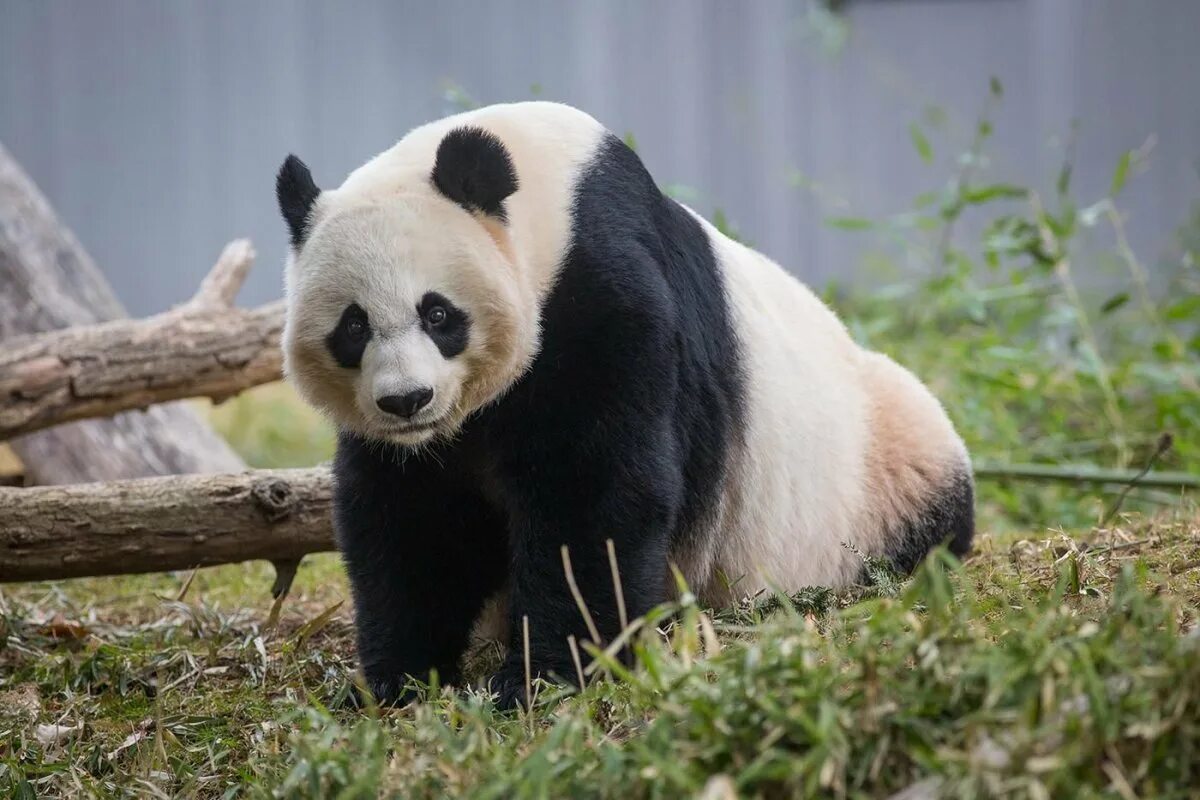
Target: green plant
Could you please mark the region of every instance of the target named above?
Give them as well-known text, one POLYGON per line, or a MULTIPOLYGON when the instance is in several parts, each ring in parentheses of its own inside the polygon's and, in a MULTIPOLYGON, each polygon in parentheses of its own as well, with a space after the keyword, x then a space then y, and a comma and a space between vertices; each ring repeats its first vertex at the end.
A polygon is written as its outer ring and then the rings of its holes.
MULTIPOLYGON (((595 677, 582 693, 542 685, 532 712, 499 714, 484 691, 430 687, 424 702, 404 709, 355 711, 344 705, 355 678, 345 575, 332 553, 305 559, 277 624, 269 627, 271 569, 267 564, 226 565, 189 576, 162 574, 0 587, 0 797, 309 797, 886 797, 906 789, 943 797, 1193 797, 1200 778, 1200 513, 1187 496, 1134 486, 1119 514, 1093 483, 980 482, 981 535, 963 566, 939 552, 909 581, 868 559, 873 586, 753 598, 728 609, 704 610, 686 590, 634 632, 632 666, 586 650, 583 665, 595 677)), ((1197 366, 1200 349, 1200 202, 1182 225, 1177 250, 1149 266, 1128 247, 1116 200, 1147 154, 1132 153, 1115 168, 1108 195, 1083 206, 1072 197, 1070 148, 1055 186, 1045 193, 990 179, 985 118, 945 187, 917 198, 912 211, 881 222, 843 217, 838 226, 885 241, 890 265, 907 280, 874 291, 828 291, 856 337, 912 366, 941 396, 976 455, 993 462, 1141 467, 1151 459, 1165 430, 1177 434, 1155 467, 1200 472, 1197 366), (1092 272, 1100 263, 1113 267, 1103 294, 1092 272), (1111 236, 1111 255, 1093 242, 1101 229, 1111 236)), ((284 386, 275 384, 214 410, 216 422, 248 459, 259 465, 314 463, 329 456, 333 434, 284 386)), ((941 141, 917 125, 910 133, 918 158, 936 165, 941 141)), ((481 677, 493 652, 482 649, 469 674, 481 677)))
MULTIPOLYGON (((1174 446, 1157 465, 1185 471, 1200 472, 1200 440, 1187 433, 1200 428, 1200 274, 1186 227, 1181 233, 1180 255, 1156 266, 1168 291, 1154 292, 1147 267, 1129 246, 1117 200, 1127 181, 1147 161, 1147 148, 1124 155, 1115 168, 1108 194, 1082 206, 1072 193, 1073 146, 1069 144, 1051 192, 988 179, 987 146, 993 133, 991 115, 1004 92, 993 80, 986 109, 952 175, 941 189, 919 195, 910 211, 881 222, 852 217, 831 218, 835 227, 882 237, 891 246, 896 271, 924 275, 877 290, 845 293, 832 286, 827 295, 862 342, 891 354, 931 383, 955 420, 975 457, 990 463, 1082 464, 1105 467, 1142 467, 1162 433, 1175 433, 1174 446), (1113 237, 1112 253, 1101 250, 1101 232, 1113 237), (964 226, 976 235, 969 245, 962 243, 964 226)), ((979 493, 986 520, 1002 525, 1029 526, 1051 518, 1060 524, 1079 525, 1095 519, 1104 502, 1092 484, 1051 487, 988 481, 979 493)), ((1168 493, 1134 489, 1130 508, 1149 511, 1179 500, 1168 493)), ((922 127, 914 123, 910 132, 918 157, 932 164, 935 148, 922 127)))

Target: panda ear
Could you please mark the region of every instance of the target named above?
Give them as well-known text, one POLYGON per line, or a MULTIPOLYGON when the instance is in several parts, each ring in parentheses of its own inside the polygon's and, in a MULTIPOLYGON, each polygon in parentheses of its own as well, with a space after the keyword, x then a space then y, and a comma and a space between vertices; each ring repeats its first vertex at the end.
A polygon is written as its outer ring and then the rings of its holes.
POLYGON ((276 194, 281 213, 289 228, 293 248, 299 249, 307 236, 312 208, 321 190, 315 185, 308 167, 296 155, 289 155, 283 163, 276 178, 276 194))
POLYGON ((482 213, 504 221, 506 217, 503 201, 519 187, 509 151, 495 134, 473 127, 462 127, 450 131, 443 139, 437 151, 432 177, 433 183, 442 194, 469 211, 482 213))

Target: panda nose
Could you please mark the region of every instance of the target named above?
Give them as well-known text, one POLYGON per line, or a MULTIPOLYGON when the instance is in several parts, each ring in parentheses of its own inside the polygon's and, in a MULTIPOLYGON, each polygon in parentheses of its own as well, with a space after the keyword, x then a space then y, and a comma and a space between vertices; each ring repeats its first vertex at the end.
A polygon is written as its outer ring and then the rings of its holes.
POLYGON ((434 395, 434 390, 429 387, 423 387, 401 395, 389 395, 377 399, 377 406, 386 413, 406 418, 410 418, 423 408, 428 405, 434 395))

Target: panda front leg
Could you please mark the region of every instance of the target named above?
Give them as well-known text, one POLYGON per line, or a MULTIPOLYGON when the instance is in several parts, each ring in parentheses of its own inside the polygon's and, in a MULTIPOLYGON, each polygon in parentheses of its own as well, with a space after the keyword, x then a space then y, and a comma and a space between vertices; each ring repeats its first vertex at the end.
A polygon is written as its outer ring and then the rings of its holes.
POLYGON ((340 441, 334 472, 335 529, 353 592, 359 663, 368 687, 378 703, 401 703, 411 699, 410 679, 427 682, 435 669, 441 682, 452 683, 459 679, 459 665, 473 625, 487 598, 502 586, 507 574, 507 545, 503 522, 451 467, 428 455, 407 454, 344 437, 340 441))
MULTIPOLYGON (((577 673, 567 639, 573 636, 579 645, 593 638, 568 582, 562 551, 566 546, 572 575, 603 646, 620 634, 621 625, 607 540, 613 539, 623 600, 630 621, 667 599, 669 538, 682 496, 682 476, 673 458, 667 426, 646 426, 626 431, 613 442, 564 441, 561 446, 531 453, 541 468, 516 470, 508 490, 519 498, 514 505, 525 512, 511 521, 510 534, 512 549, 509 650, 505 662, 488 683, 503 708, 526 704, 524 651, 526 646, 524 622, 527 618, 531 676, 577 683, 577 673)), ((584 665, 589 657, 579 648, 584 665)))

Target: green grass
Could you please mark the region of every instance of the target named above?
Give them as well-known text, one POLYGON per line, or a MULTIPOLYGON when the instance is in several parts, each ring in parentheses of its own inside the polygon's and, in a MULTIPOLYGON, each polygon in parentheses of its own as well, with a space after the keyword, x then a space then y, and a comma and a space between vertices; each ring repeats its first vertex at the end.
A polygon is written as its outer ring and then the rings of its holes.
MULTIPOLYGON (((875 586, 836 592, 817 588, 719 610, 698 609, 689 596, 657 613, 635 638, 632 669, 599 657, 595 679, 582 694, 542 685, 532 712, 500 715, 482 692, 429 688, 425 702, 400 710, 353 712, 342 707, 355 678, 345 575, 333 554, 306 558, 276 627, 268 629, 270 566, 232 565, 197 572, 0 586, 0 796, 371 797, 882 797, 916 786, 924 797, 1200 797, 1200 509, 1185 494, 1136 486, 1112 514, 1121 486, 985 481, 978 486, 979 540, 965 566, 937 557, 907 581, 872 562, 875 586)), ((980 460, 1132 468, 1145 465, 1162 433, 1172 433, 1174 446, 1154 461, 1155 468, 1200 473, 1200 206, 1192 208, 1171 251, 1148 258, 1126 249, 1118 195, 1142 164, 1138 152, 1120 159, 1106 196, 1082 201, 1071 193, 1069 152, 1054 190, 1041 194, 994 179, 985 160, 990 127, 985 115, 951 177, 889 220, 844 217, 832 223, 868 238, 883 288, 864 293, 829 287, 826 295, 861 342, 891 354, 929 383, 980 460)), ((252 466, 316 464, 332 454, 332 433, 287 387, 264 386, 212 410, 213 421, 252 466)), ((935 164, 945 143, 914 124, 915 157, 935 164)), ((487 648, 474 658, 476 677, 496 655, 487 648)))
POLYGON ((333 430, 314 410, 305 405, 287 384, 275 383, 256 387, 211 409, 210 416, 212 423, 232 444, 249 466, 256 467, 289 467, 310 466, 332 457, 335 444, 333 430))
POLYGON ((711 797, 788 795, 883 796, 921 781, 936 781, 945 796, 1193 796, 1200 774, 1200 519, 1192 508, 1154 521, 1125 520, 1111 529, 1030 539, 985 536, 964 568, 936 559, 911 580, 840 593, 811 592, 710 612, 683 600, 636 638, 637 664, 617 681, 598 679, 581 694, 543 685, 532 713, 502 716, 478 691, 432 690, 427 703, 384 713, 340 710, 353 677, 352 634, 341 569, 331 554, 307 560, 277 628, 267 631, 269 570, 255 564, 200 570, 182 601, 175 600, 188 575, 96 579, 5 588, 0 595, 0 623, 7 641, 0 655, 0 790, 19 796, 162 794, 171 796, 402 797, 680 797, 709 791, 711 797), (37 726, 63 724, 69 732, 39 743, 37 726))

